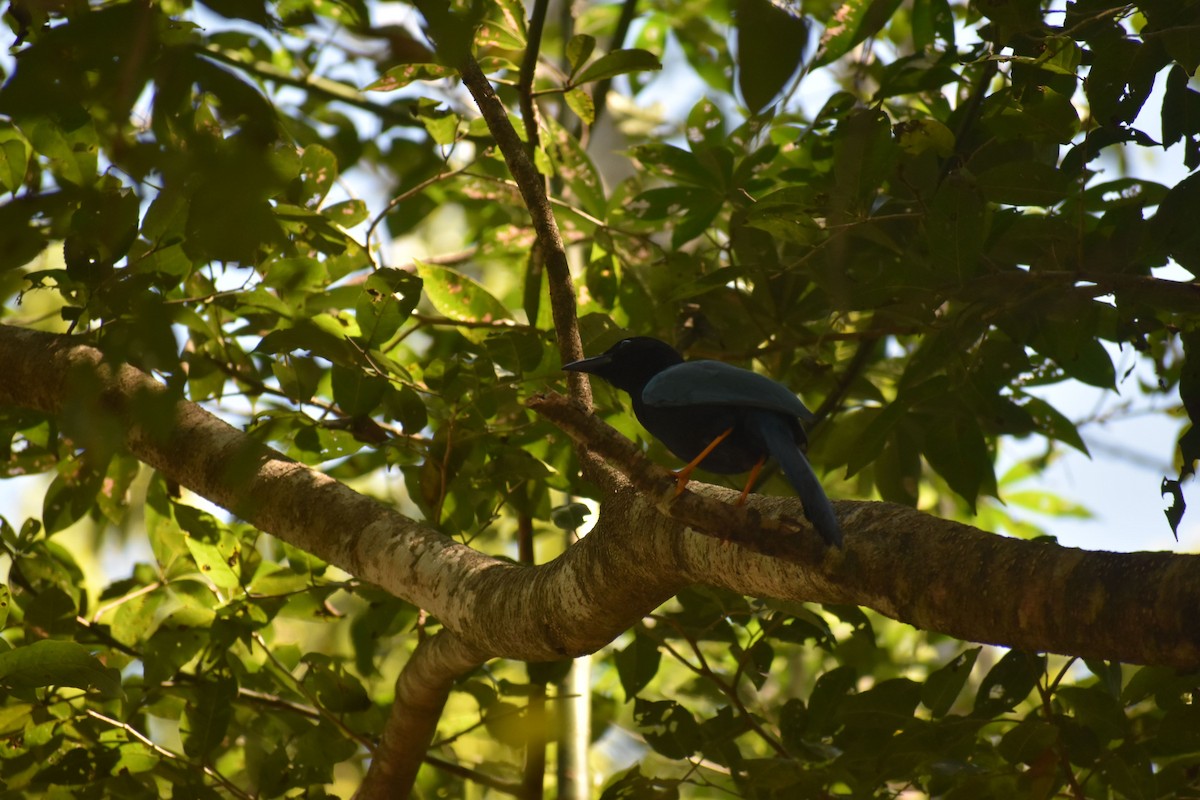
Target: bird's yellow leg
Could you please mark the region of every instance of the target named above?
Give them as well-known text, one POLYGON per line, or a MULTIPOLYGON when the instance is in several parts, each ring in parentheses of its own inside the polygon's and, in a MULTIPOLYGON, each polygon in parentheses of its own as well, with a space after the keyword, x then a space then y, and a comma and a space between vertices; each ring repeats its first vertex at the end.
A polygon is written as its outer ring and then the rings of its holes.
POLYGON ((765 462, 765 457, 757 462, 751 470, 744 488, 735 505, 743 505, 747 497, 754 485, 756 479, 765 462))
POLYGON ((733 428, 731 427, 718 436, 696 457, 684 467, 676 472, 676 496, 680 495, 684 490, 690 478, 691 474, 704 459, 725 439, 733 432, 733 428))

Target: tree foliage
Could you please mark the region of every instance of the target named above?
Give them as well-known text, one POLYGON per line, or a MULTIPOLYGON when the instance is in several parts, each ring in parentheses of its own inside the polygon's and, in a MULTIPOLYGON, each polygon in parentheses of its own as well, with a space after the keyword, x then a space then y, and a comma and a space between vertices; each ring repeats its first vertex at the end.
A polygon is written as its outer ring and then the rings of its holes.
MULTIPOLYGON (((123 397, 123 417, 94 371, 70 371, 55 388, 9 385, 0 421, 4 476, 43 475, 40 512, 6 500, 0 526, 9 574, 0 599, 0 779, 11 796, 258 797, 349 795, 386 726, 398 676, 439 618, 301 548, 201 502, 127 448, 128 416, 150 437, 171 435, 177 401, 194 401, 287 457, 380 499, 480 553, 546 564, 609 494, 581 474, 589 458, 526 401, 564 379, 559 367, 573 340, 596 352, 629 331, 671 338, 694 354, 751 366, 796 389, 818 412, 811 453, 833 496, 890 501, 1029 539, 1044 534, 1000 505, 1064 446, 1087 452, 1084 433, 1044 390, 1068 382, 1130 392, 1111 355, 1128 348, 1155 379, 1134 389, 1156 398, 1179 392, 1183 413, 1200 420, 1196 284, 1179 277, 1200 267, 1199 4, 1192 2, 814 0, 798 9, 762 1, 575 4, 558 21, 512 0, 365 4, 364 0, 12 2, 4 18, 14 35, 0 90, 0 320, 96 347, 107 365, 141 369, 166 388, 123 397), (1046 457, 997 476, 997 450, 1008 437, 1044 439, 1046 457), (1180 180, 1128 177, 1124 160, 1165 147, 1180 180), (698 85, 691 107, 650 108, 645 97, 676 98, 698 85), (550 197, 540 217, 536 179, 513 159, 525 153, 550 197), (498 93, 498 119, 489 113, 480 68, 498 93), (578 286, 565 301, 564 251, 578 286)), ((606 798, 739 796, 1172 797, 1196 792, 1200 755, 1196 678, 1167 667, 982 648, 849 605, 749 597, 724 588, 689 586, 598 653, 591 696, 593 759, 606 798)), ((563 663, 497 661, 456 680, 416 789, 423 796, 461 796, 467 783, 531 796, 529 767, 564 705, 563 663)), ((600 415, 631 439, 645 438, 616 393, 597 387, 600 415)), ((220 462, 227 481, 250 480, 253 458, 232 448, 220 462)), ((1200 455, 1200 437, 1183 435, 1181 479, 1200 455)), ((1044 510, 1056 500, 1034 490, 1022 497, 1044 510)), ((1099 597, 1055 613, 1086 616, 1099 597)), ((786 495, 786 482, 772 476, 760 491, 786 495)))

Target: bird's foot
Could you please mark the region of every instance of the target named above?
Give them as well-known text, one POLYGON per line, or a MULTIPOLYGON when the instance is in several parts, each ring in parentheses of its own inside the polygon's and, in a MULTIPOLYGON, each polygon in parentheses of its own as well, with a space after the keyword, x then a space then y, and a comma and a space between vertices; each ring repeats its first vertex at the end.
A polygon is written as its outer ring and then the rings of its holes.
POLYGON ((692 468, 687 467, 673 473, 676 479, 675 497, 679 497, 684 491, 690 479, 692 468))

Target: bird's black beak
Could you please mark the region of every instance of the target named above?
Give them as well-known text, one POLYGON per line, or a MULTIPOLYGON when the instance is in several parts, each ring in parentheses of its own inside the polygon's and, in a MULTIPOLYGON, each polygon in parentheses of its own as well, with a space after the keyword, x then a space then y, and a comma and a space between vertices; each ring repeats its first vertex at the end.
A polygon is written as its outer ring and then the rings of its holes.
POLYGON ((568 363, 563 365, 562 370, 567 371, 580 372, 594 374, 598 374, 606 367, 612 364, 612 358, 606 353, 568 363))

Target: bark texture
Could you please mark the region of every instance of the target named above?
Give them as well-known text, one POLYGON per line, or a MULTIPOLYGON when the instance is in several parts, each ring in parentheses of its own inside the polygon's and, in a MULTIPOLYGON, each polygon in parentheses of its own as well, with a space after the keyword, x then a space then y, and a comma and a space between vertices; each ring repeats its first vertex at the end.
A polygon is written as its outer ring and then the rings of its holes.
POLYGON ((398 787, 411 787, 415 781, 422 758, 434 735, 439 718, 457 677, 472 670, 487 660, 487 656, 464 643, 448 631, 444 630, 419 645, 397 679, 396 697, 367 775, 355 797, 359 800, 382 800, 403 795, 397 791, 398 787))
POLYGON ((899 505, 844 500, 834 503, 848 540, 844 550, 823 548, 794 498, 752 497, 746 507, 731 506, 732 491, 701 484, 675 499, 669 472, 645 460, 633 445, 565 397, 543 394, 529 403, 578 440, 589 442, 630 479, 610 483, 595 531, 549 565, 523 567, 479 553, 251 439, 193 403, 172 401, 162 383, 131 367, 105 365, 99 351, 72 338, 0 325, 0 405, 74 417, 90 407, 121 422, 130 452, 166 475, 256 526, 428 610, 482 657, 549 660, 593 652, 689 583, 706 583, 748 594, 790 600, 864 605, 898 620, 965 639, 1033 650, 1193 669, 1200 665, 1200 556, 1165 552, 1107 553, 1004 538, 899 505), (173 402, 174 424, 164 433, 161 425, 147 426, 134 416, 152 398, 173 402))

